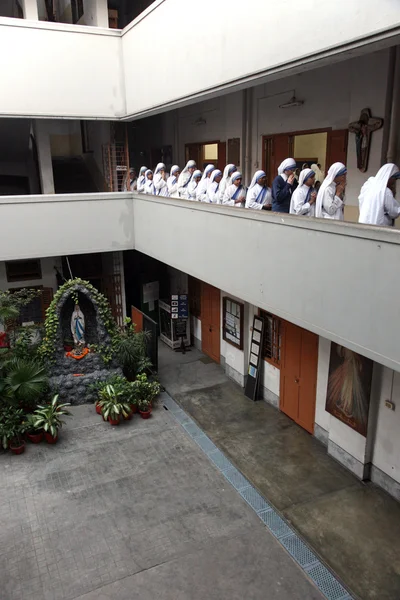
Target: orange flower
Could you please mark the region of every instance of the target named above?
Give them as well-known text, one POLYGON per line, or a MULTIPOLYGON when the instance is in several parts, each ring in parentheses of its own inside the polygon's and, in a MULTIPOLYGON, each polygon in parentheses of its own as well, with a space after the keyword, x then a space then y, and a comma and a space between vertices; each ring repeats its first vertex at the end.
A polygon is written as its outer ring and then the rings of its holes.
POLYGON ((84 348, 81 354, 78 355, 73 352, 74 351, 67 352, 65 356, 68 357, 73 358, 77 360, 81 360, 83 358, 89 353, 89 349, 88 348, 84 348))

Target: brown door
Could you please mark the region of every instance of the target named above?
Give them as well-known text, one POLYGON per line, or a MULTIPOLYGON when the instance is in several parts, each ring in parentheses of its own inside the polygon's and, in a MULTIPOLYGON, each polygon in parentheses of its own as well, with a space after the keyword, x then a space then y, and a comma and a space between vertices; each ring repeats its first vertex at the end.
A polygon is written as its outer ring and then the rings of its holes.
POLYGON ((267 181, 269 186, 271 186, 272 182, 277 175, 277 170, 282 161, 293 155, 294 143, 294 136, 286 134, 279 134, 281 135, 267 136, 264 137, 263 150, 263 161, 264 169, 267 175, 267 181))
POLYGON ((202 332, 202 351, 216 362, 220 363, 220 290, 203 282, 202 287, 201 314, 202 332))
POLYGON ((341 162, 346 165, 347 156, 348 130, 334 130, 332 131, 328 131, 327 144, 326 167, 326 172, 332 164, 336 162, 341 162))
POLYGON ((226 142, 218 142, 218 159, 216 167, 217 168, 223 173, 225 167, 227 163, 226 142))
POLYGON ((314 428, 316 392, 318 353, 318 336, 290 323, 284 322, 284 331, 282 361, 280 379, 280 409, 297 423, 309 432, 313 434, 314 428))
POLYGON ((185 148, 185 152, 186 164, 189 160, 193 160, 195 161, 198 168, 200 169, 202 168, 201 161, 201 145, 199 144, 186 144, 185 148))

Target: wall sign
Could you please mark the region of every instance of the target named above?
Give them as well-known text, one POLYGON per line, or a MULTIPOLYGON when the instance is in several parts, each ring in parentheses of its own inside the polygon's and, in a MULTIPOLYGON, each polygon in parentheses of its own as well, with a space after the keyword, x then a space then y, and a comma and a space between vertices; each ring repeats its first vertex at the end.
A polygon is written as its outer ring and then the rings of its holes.
POLYGON ((241 350, 243 349, 243 332, 244 310, 244 304, 238 302, 228 297, 223 297, 223 339, 227 342, 241 350))

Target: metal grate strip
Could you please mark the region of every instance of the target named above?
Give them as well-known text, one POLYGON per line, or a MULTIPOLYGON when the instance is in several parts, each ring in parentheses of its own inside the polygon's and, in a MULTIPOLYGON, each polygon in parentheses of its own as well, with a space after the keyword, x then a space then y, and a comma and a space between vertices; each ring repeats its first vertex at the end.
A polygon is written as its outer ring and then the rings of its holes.
POLYGON ((206 435, 202 435, 195 438, 196 443, 203 449, 206 454, 213 452, 217 449, 215 445, 206 435))
POLYGON ((263 511, 272 510, 272 508, 268 502, 251 486, 249 486, 241 491, 240 494, 244 499, 257 513, 263 511))
POLYGON ((183 424, 184 429, 189 433, 193 439, 201 435, 204 435, 203 431, 192 421, 188 421, 190 422, 183 424))
POLYGON ((211 452, 208 456, 209 458, 216 466, 218 468, 222 471, 226 470, 232 466, 231 462, 227 459, 219 449, 218 448, 215 452, 211 452))
POLYGON ((350 597, 344 588, 333 575, 322 563, 318 562, 318 563, 305 570, 328 600, 346 600, 350 597))
POLYGON ((281 538, 280 541, 285 548, 298 563, 301 567, 305 568, 309 567, 319 562, 318 558, 296 534, 292 533, 292 534, 286 537, 281 538))
POLYGON ((223 474, 228 481, 232 484, 234 488, 238 491, 250 486, 248 481, 235 467, 231 466, 231 467, 223 472, 223 474))
POLYGON ((274 536, 279 539, 287 535, 292 533, 292 531, 288 525, 284 521, 274 510, 269 510, 267 511, 263 511, 258 514, 261 519, 265 524, 274 536))

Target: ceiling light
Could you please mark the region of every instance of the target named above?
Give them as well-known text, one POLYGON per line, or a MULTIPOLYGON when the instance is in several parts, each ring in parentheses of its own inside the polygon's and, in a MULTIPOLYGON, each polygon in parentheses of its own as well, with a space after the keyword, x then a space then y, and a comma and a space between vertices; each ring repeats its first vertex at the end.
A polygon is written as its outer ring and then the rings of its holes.
POLYGON ((300 106, 304 104, 304 101, 300 100, 297 99, 296 96, 294 96, 289 100, 291 101, 279 105, 279 108, 288 108, 300 106))

